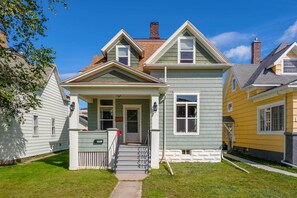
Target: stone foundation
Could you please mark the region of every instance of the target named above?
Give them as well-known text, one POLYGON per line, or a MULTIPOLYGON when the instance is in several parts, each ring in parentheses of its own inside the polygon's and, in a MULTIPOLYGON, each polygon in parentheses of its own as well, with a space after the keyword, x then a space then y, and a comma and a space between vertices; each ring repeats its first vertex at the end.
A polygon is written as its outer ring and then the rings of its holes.
MULTIPOLYGON (((166 150, 166 156, 169 162, 221 162, 221 150, 211 149, 200 149, 190 150, 190 154, 182 154, 182 150, 174 149, 176 150, 166 150)), ((160 155, 160 160, 162 157, 162 150, 160 150, 159 157, 160 155)))

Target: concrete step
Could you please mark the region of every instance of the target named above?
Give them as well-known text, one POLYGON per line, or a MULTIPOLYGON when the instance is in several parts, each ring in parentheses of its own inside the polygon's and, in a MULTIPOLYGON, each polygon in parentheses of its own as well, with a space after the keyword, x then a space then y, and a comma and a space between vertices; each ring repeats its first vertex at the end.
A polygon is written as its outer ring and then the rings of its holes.
POLYGON ((135 171, 144 171, 142 172, 148 171, 148 168, 146 167, 135 167, 125 166, 123 167, 116 167, 116 172, 123 171, 132 171, 130 172, 135 171))
POLYGON ((149 155, 145 153, 131 152, 119 152, 118 157, 131 157, 129 156, 134 157, 146 157, 149 155))
POLYGON ((130 161, 132 160, 128 161, 126 160, 124 161, 119 161, 115 164, 118 166, 135 166, 144 165, 146 166, 150 163, 146 160, 147 161, 130 161))

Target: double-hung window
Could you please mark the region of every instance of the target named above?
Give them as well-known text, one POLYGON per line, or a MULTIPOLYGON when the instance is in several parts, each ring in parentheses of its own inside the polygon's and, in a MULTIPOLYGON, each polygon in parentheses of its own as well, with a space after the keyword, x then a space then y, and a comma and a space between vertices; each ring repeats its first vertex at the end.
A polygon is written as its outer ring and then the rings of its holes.
POLYGON ((285 107, 284 102, 278 102, 276 103, 275 103, 258 107, 258 132, 263 134, 268 133, 272 133, 271 134, 279 132, 284 132, 285 128, 285 107))
POLYGON ((126 65, 130 66, 130 46, 126 45, 119 45, 117 46, 116 47, 116 57, 117 61, 118 61, 126 65))
POLYGON ((105 130, 109 128, 113 128, 114 126, 114 102, 113 100, 101 99, 100 101, 100 105, 99 107, 100 111, 99 120, 100 130, 105 130))
POLYGON ((51 121, 51 130, 52 128, 51 132, 52 136, 55 136, 56 132, 55 128, 56 130, 55 123, 55 118, 52 118, 51 121))
POLYGON ((39 124, 38 115, 33 115, 33 136, 38 136, 39 134, 39 124))
POLYGON ((178 51, 179 63, 195 63, 195 38, 193 37, 180 37, 178 41, 178 51))
POLYGON ((198 134, 199 130, 199 94, 175 94, 175 134, 198 134))

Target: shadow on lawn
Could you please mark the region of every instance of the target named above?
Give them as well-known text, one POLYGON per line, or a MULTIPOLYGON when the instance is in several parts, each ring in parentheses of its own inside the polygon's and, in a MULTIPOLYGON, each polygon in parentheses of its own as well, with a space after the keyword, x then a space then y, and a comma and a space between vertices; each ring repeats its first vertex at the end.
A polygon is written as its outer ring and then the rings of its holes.
POLYGON ((68 170, 69 164, 69 153, 67 151, 63 151, 65 152, 58 153, 58 155, 51 157, 41 160, 40 161, 50 165, 52 165, 56 166, 61 167, 68 170))

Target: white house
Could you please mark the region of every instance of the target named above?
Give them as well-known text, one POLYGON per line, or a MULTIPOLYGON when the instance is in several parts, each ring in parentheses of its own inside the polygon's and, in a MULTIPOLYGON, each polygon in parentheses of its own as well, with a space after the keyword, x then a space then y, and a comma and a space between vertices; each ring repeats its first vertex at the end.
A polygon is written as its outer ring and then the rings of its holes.
POLYGON ((37 92, 41 100, 42 107, 32 111, 24 115, 25 120, 25 124, 19 124, 14 120, 8 125, 3 117, 0 116, 0 164, 5 163, 10 163, 22 158, 68 149, 68 118, 69 114, 68 105, 68 100, 63 90, 60 85, 60 78, 56 67, 47 69, 45 77, 47 81, 45 88, 37 92))

